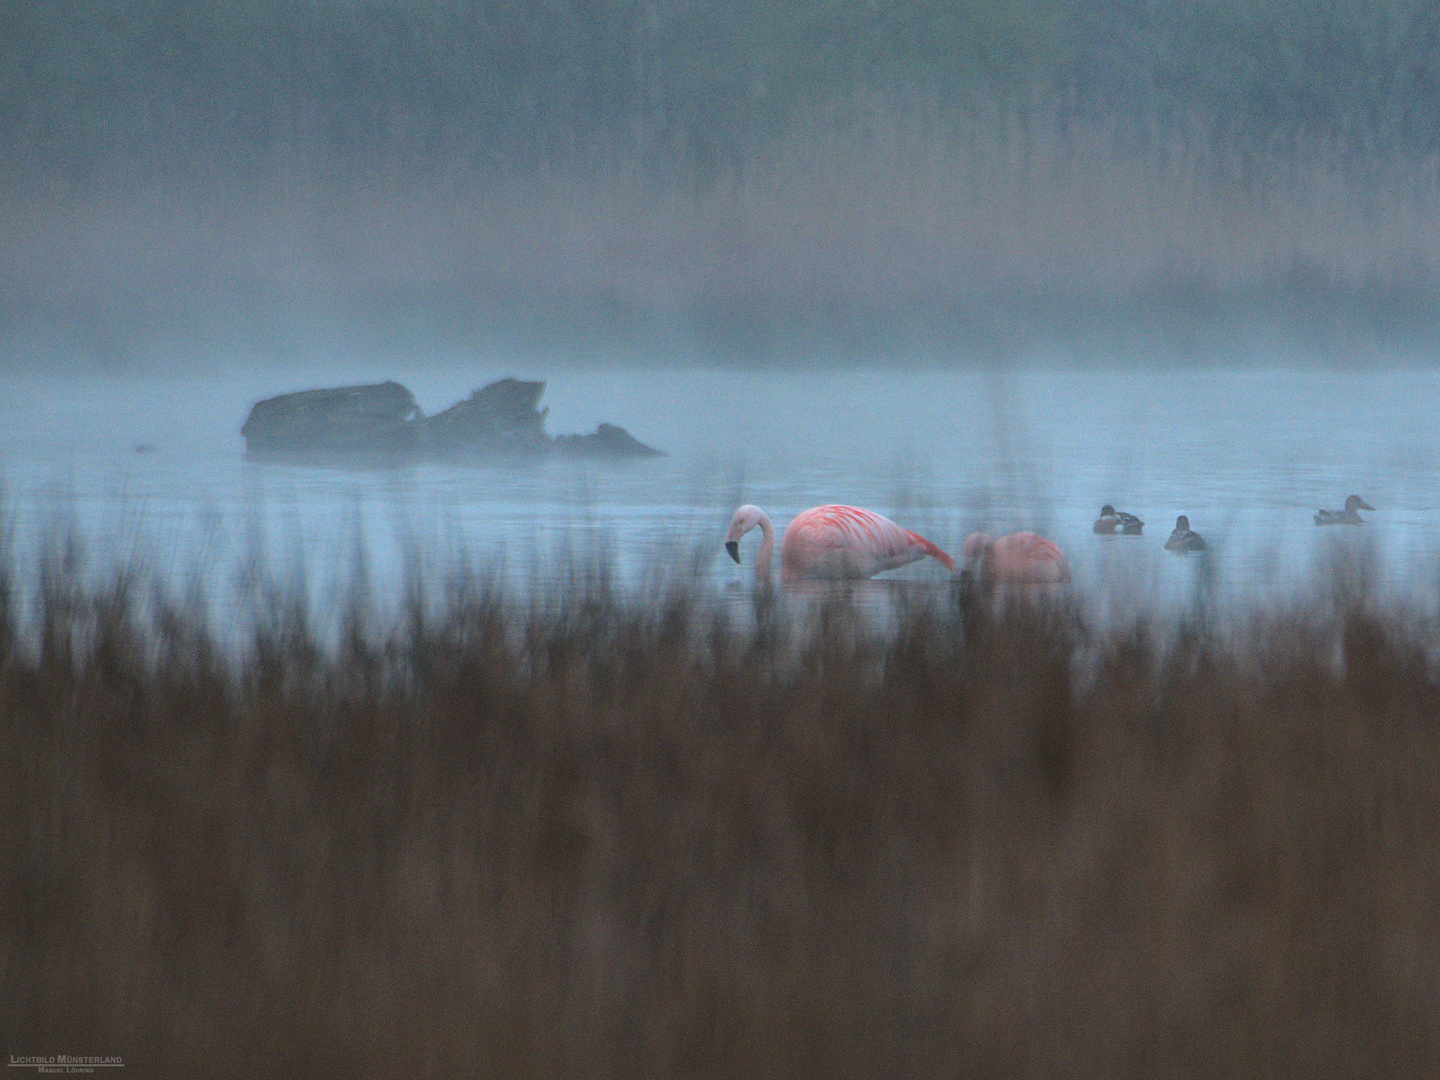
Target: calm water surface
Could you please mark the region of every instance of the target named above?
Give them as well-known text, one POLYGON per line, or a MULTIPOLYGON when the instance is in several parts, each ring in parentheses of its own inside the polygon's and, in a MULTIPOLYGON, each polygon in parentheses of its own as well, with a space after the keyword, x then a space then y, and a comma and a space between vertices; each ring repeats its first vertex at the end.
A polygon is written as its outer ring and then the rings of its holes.
MULTIPOLYGON (((1180 512, 1211 542, 1214 592, 1232 605, 1283 604, 1316 588, 1317 568, 1346 553, 1374 556, 1381 591, 1432 605, 1440 578, 1440 372, 1410 371, 1359 375, 1282 371, 1205 371, 1180 374, 910 371, 739 374, 686 371, 549 371, 546 397, 550 433, 591 431, 603 419, 670 453, 663 459, 608 464, 549 461, 532 465, 417 465, 373 470, 285 466, 247 462, 238 428, 255 399, 290 390, 395 377, 411 388, 427 412, 438 411, 494 378, 531 371, 476 369, 244 372, 163 380, 110 377, 0 377, 0 474, 13 563, 22 582, 33 579, 39 550, 57 528, 83 537, 93 573, 134 562, 176 581, 196 579, 223 596, 258 557, 273 575, 300 565, 322 611, 351 581, 360 551, 377 596, 397 596, 407 558, 437 578, 462 566, 562 592, 569 562, 606 558, 636 587, 656 573, 695 573, 724 597, 749 591, 757 536, 741 547, 747 566, 731 564, 720 545, 730 514, 741 501, 763 505, 779 525, 811 504, 846 501, 878 509, 958 555, 968 532, 1035 529, 1057 540, 1071 557, 1080 594, 1111 609, 1165 607, 1191 598, 1202 560, 1173 557, 1161 547, 1180 512), (1338 507, 1354 491, 1378 508, 1364 529, 1316 529, 1310 519, 1316 507, 1338 507), (1090 526, 1106 501, 1147 520, 1141 539, 1095 537, 1090 526)), ((889 576, 942 588, 941 569, 926 560, 889 576)))

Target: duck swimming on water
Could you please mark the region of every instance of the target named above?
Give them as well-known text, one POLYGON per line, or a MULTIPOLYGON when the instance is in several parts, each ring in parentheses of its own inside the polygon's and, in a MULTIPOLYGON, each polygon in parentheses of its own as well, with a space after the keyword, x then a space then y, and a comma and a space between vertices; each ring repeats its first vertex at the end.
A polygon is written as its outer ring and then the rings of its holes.
POLYGON ((1117 511, 1111 505, 1107 504, 1101 508, 1099 519, 1095 522, 1093 530, 1096 534, 1109 535, 1118 533, 1125 535, 1141 535, 1145 523, 1133 514, 1117 511))
POLYGON ((1164 545, 1166 550, 1181 553, 1206 550, 1207 545, 1199 534, 1191 530, 1188 516, 1180 515, 1177 519, 1175 528, 1170 537, 1164 545))
POLYGON ((1366 520, 1359 516, 1358 510, 1362 509, 1374 512, 1374 507, 1367 504, 1360 496, 1351 494, 1347 499, 1344 510, 1318 510, 1314 516, 1314 524, 1319 525, 1333 525, 1337 524, 1358 525, 1364 524, 1366 520))

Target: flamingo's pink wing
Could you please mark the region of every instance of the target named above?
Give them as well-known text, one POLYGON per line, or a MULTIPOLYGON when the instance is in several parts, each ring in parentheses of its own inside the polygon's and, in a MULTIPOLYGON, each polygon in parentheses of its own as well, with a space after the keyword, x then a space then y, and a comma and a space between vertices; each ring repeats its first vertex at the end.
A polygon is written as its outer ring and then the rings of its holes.
POLYGON ((929 554, 953 568, 953 560, 935 545, 879 514, 862 508, 844 505, 826 505, 807 510, 796 517, 787 529, 784 544, 784 557, 795 572, 822 572, 867 577, 929 554))
POLYGON ((1002 537, 996 543, 996 559, 1002 575, 1015 580, 1066 582, 1070 581, 1070 571, 1067 560, 1057 544, 1032 532, 1019 532, 1002 537))

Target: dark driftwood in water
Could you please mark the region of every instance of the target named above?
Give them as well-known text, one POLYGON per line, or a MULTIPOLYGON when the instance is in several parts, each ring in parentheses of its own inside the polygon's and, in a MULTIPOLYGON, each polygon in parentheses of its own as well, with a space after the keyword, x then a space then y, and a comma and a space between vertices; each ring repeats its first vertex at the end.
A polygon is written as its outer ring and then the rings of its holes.
POLYGON ((595 433, 583 435, 562 435, 555 439, 556 448, 566 453, 587 456, 631 457, 646 456, 665 456, 662 452, 638 441, 622 427, 602 422, 595 433))
POLYGON ((533 454, 548 452, 551 442, 544 429, 544 421, 549 409, 539 410, 538 402, 545 389, 544 381, 522 381, 508 377, 474 391, 469 398, 423 421, 422 443, 428 449, 439 454, 461 454, 469 452, 495 452, 533 454))
POLYGON ((286 394, 255 403, 241 430, 247 441, 247 451, 304 454, 402 453, 415 451, 421 414, 411 391, 396 382, 325 389, 286 394))
POLYGON ((593 434, 550 437, 543 427, 548 410, 537 407, 546 383, 506 378, 478 389, 467 399, 431 417, 424 418, 410 391, 396 382, 285 394, 256 403, 242 428, 250 455, 303 457, 310 456, 403 455, 443 457, 489 455, 536 457, 556 452, 578 456, 609 458, 663 456, 662 452, 638 441, 623 428, 603 422, 593 434))

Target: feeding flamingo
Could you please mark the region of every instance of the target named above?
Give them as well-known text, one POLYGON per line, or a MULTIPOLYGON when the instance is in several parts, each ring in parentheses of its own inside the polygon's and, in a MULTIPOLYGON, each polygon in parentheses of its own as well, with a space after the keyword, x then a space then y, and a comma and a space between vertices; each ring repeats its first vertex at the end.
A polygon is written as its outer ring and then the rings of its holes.
MULTIPOLYGON (((930 555, 953 572, 953 559, 929 540, 870 510, 844 505, 825 505, 806 510, 794 518, 786 530, 781 551, 781 576, 783 583, 808 578, 866 579, 930 555)), ((758 526, 763 536, 756 561, 756 579, 767 582, 776 536, 769 516, 759 507, 747 504, 736 509, 724 544, 728 553, 739 564, 739 539, 758 526)))
POLYGON ((1068 583, 1071 579, 1070 567, 1063 553, 1057 544, 1032 532, 1016 532, 995 539, 984 533, 976 533, 967 538, 965 545, 966 558, 981 580, 1012 583, 1068 583))

